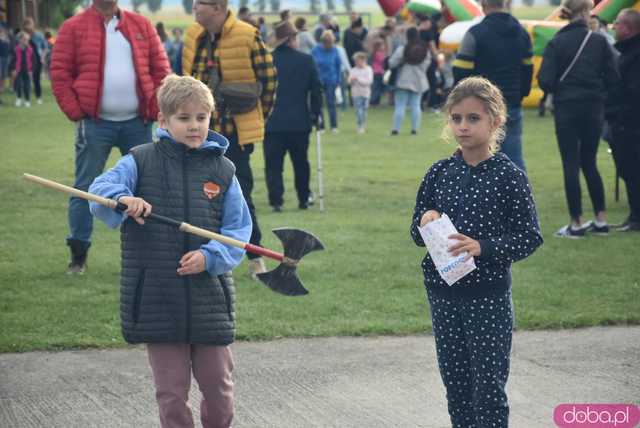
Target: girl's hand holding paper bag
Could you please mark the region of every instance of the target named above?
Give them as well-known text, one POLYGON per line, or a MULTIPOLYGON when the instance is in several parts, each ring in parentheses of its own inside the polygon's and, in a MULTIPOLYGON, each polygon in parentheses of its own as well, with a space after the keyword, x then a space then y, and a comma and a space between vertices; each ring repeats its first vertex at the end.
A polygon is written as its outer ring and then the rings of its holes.
POLYGON ((429 210, 423 214, 420 224, 421 227, 430 222, 438 219, 441 217, 439 212, 434 210, 429 210))
POLYGON ((481 253, 481 248, 479 242, 463 234, 457 233, 448 236, 449 239, 454 239, 459 241, 459 242, 449 247, 448 250, 454 257, 464 252, 468 253, 463 261, 466 261, 473 257, 478 257, 481 253))

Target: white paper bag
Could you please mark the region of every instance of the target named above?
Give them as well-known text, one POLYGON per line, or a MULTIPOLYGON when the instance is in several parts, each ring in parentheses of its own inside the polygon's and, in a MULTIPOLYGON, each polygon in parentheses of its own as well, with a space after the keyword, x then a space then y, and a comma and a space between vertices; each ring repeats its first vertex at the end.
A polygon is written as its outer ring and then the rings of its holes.
POLYGON ((339 105, 343 103, 343 96, 342 91, 340 86, 337 86, 335 90, 335 103, 339 105))
POLYGON ((473 257, 466 261, 463 261, 468 253, 464 252, 457 256, 453 256, 449 253, 448 248, 458 241, 454 239, 450 239, 447 237, 458 232, 447 215, 443 214, 439 219, 429 222, 425 226, 419 227, 419 231, 425 243, 431 257, 440 275, 447 284, 451 285, 475 269, 476 267, 473 257))

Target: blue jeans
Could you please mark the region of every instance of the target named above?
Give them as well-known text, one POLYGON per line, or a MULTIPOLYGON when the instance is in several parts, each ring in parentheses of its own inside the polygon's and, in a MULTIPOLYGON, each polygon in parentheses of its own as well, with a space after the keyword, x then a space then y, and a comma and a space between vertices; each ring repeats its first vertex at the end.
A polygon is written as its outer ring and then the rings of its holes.
POLYGON ((356 114, 357 124, 358 128, 364 128, 365 124, 366 124, 367 112, 369 104, 369 98, 360 96, 353 97, 354 105, 356 110, 356 114))
MULTIPOLYGON (((127 154, 130 149, 140 144, 151 142, 151 123, 144 123, 139 117, 125 121, 117 122, 105 120, 83 119, 78 122, 75 146, 75 188, 86 191, 95 178, 102 173, 106 162, 113 147, 118 147, 122 155, 127 154)), ((67 239, 83 241, 88 248, 93 228, 93 218, 89 210, 88 202, 82 198, 70 197, 68 217, 70 233, 67 239)))
POLYGON ((404 118, 405 110, 408 103, 411 109, 411 114, 412 130, 417 132, 420 128, 421 114, 421 108, 420 103, 422 94, 414 91, 403 89, 396 89, 394 92, 394 97, 395 105, 393 131, 399 131, 404 118))
POLYGON ((329 114, 330 126, 332 128, 337 128, 336 100, 335 97, 336 84, 324 83, 323 86, 325 98, 326 103, 329 114))
POLYGON ((507 109, 507 114, 506 133, 505 138, 501 145, 501 151, 510 158, 511 161, 522 170, 526 172, 526 169, 523 157, 522 144, 522 112, 520 106, 509 106, 507 109))

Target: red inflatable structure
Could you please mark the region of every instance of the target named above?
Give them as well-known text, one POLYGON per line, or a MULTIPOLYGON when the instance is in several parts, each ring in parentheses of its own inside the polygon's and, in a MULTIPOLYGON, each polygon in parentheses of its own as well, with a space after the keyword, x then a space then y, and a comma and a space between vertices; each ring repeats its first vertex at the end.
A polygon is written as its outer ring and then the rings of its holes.
POLYGON ((403 7, 406 1, 402 0, 377 0, 386 17, 394 17, 403 7))

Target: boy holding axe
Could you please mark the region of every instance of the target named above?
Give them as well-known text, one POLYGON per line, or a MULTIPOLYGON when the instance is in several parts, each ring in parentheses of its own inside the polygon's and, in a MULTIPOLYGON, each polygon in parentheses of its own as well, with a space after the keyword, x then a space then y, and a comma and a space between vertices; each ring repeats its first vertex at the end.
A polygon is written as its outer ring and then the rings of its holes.
POLYGON ((171 75, 166 78, 158 91, 159 115, 158 143, 137 146, 111 169, 96 179, 88 190, 92 193, 116 200, 128 207, 122 214, 92 201, 91 212, 111 227, 122 225, 121 319, 123 336, 128 343, 145 343, 154 378, 162 427, 193 427, 188 395, 192 371, 202 393, 201 418, 204 427, 229 427, 233 418, 233 384, 231 375, 233 363, 230 347, 235 335, 234 286, 230 271, 241 262, 245 250, 182 232, 161 223, 143 221, 152 212, 169 217, 182 218, 195 226, 214 231, 242 241, 249 241, 252 227, 248 208, 234 174, 236 168, 223 155, 229 143, 225 137, 208 129, 214 102, 208 87, 196 79, 171 75))

